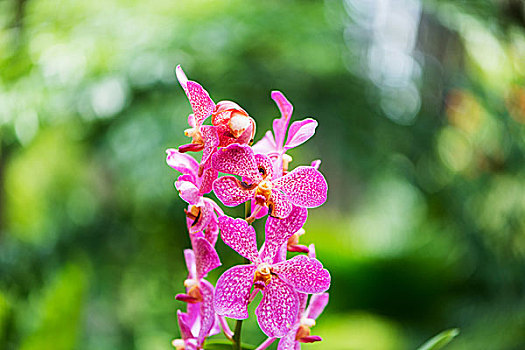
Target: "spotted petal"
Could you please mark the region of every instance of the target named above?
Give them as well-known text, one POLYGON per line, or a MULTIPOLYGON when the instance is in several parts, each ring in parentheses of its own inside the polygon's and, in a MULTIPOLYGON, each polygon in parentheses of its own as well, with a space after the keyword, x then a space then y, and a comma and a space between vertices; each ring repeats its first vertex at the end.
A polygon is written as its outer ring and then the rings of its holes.
POLYGON ((193 81, 189 81, 179 65, 176 69, 177 80, 178 79, 188 98, 192 108, 194 116, 194 120, 195 126, 200 126, 205 119, 212 113, 215 108, 215 104, 210 97, 207 91, 199 84, 193 81))
POLYGON ((289 129, 288 136, 284 149, 287 150, 298 146, 305 142, 309 139, 315 134, 315 130, 318 124, 317 121, 311 118, 308 118, 303 120, 292 123, 289 129))
POLYGON ((253 262, 258 262, 260 261, 257 249, 256 234, 254 228, 248 224, 244 219, 236 219, 226 216, 219 217, 219 226, 222 240, 229 246, 242 256, 253 262))
POLYGON ((277 189, 272 189, 270 197, 270 208, 269 212, 271 216, 278 218, 283 218, 287 217, 290 213, 292 209, 292 205, 287 195, 283 192, 277 189))
POLYGON ((327 200, 327 189, 328 189, 326 181, 322 174, 313 167, 302 166, 295 169, 288 174, 274 181, 275 186, 280 187, 288 196, 292 204, 303 207, 312 208, 322 205, 327 200))
POLYGON ((259 173, 261 173, 262 177, 266 179, 271 180, 273 176, 273 166, 272 162, 268 156, 260 154, 255 154, 255 157, 259 173))
POLYGON ((217 170, 211 168, 207 168, 209 169, 204 170, 201 180, 201 185, 199 191, 202 194, 206 194, 212 191, 213 182, 218 178, 218 174, 217 170))
POLYGON ((318 260, 310 258, 304 255, 298 255, 290 259, 277 264, 273 265, 273 271, 279 275, 299 292, 308 293, 318 293, 326 291, 330 285, 330 275, 328 270, 324 269, 322 265, 318 260))
POLYGON ((216 286, 214 304, 215 312, 219 315, 237 319, 244 319, 248 318, 248 314, 247 307, 250 294, 250 289, 253 283, 254 274, 256 269, 256 265, 237 265, 224 272, 218 280, 216 286))
POLYGON ((192 279, 196 277, 196 273, 195 256, 193 250, 189 249, 185 249, 184 251, 184 255, 186 266, 188 270, 188 279, 192 279))
POLYGON ((223 176, 214 181, 212 186, 214 192, 217 197, 224 205, 232 207, 241 204, 254 197, 255 193, 255 189, 246 189, 242 188, 239 182, 235 177, 231 176, 223 176))
POLYGON ((263 297, 256 310, 257 319, 261 330, 269 337, 281 337, 288 333, 295 321, 299 310, 298 297, 293 287, 288 284, 284 281, 277 277, 273 277, 263 291, 263 297))
POLYGON ((262 180, 262 178, 258 170, 256 159, 252 150, 248 145, 232 144, 227 147, 219 149, 212 157, 212 167, 220 172, 229 174, 238 175, 244 178, 251 180, 251 182, 258 182, 262 180))
POLYGON ((202 196, 200 192, 198 187, 191 181, 189 175, 180 175, 175 184, 175 186, 178 191, 181 198, 188 203, 194 205, 202 205, 202 196))
POLYGON ((322 313, 328 302, 329 298, 329 294, 327 293, 319 293, 321 294, 316 294, 312 295, 308 308, 306 312, 307 317, 311 319, 317 319, 318 316, 322 313))
POLYGON ((265 248, 263 252, 263 259, 267 260, 268 262, 272 260, 281 246, 287 242, 290 237, 300 229, 301 229, 306 221, 308 213, 306 208, 303 208, 294 206, 289 215, 285 219, 280 219, 272 217, 268 217, 265 228, 265 248))
POLYGON ((200 284, 200 288, 203 299, 200 305, 200 329, 198 335, 198 340, 199 344, 203 344, 204 338, 208 336, 210 332, 213 327, 215 320, 215 312, 213 306, 213 300, 214 290, 212 285, 206 280, 202 280, 200 284))
POLYGON ((193 335, 191 331, 191 326, 188 324, 187 319, 187 315, 180 310, 177 310, 177 316, 179 327, 181 333, 181 337, 186 340, 186 339, 193 338, 193 335))
POLYGON ((219 139, 216 127, 208 125, 201 126, 201 131, 204 143, 203 153, 201 161, 201 165, 206 169, 211 166, 211 156, 216 150, 219 145, 219 139))
POLYGON ((214 247, 205 239, 205 238, 201 237, 196 239, 194 243, 195 257, 196 268, 197 278, 200 279, 206 276, 208 272, 216 268, 221 265, 219 257, 214 247))
POLYGON ((300 325, 299 323, 296 323, 293 327, 285 336, 281 338, 278 344, 277 350, 300 350, 300 344, 297 342, 296 337, 298 329, 300 325))

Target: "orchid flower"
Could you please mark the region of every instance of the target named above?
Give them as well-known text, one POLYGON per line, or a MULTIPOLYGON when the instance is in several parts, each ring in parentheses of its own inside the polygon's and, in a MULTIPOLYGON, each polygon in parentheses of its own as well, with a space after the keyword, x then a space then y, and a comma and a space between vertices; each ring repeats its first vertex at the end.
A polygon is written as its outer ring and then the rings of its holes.
POLYGON ((185 259, 188 270, 188 276, 184 283, 186 289, 186 293, 176 295, 175 299, 188 303, 188 313, 183 315, 179 315, 179 323, 184 341, 193 346, 193 342, 187 339, 196 339, 198 346, 202 345, 204 339, 212 333, 213 328, 218 328, 218 321, 213 308, 213 301, 214 289, 212 285, 204 279, 208 272, 221 265, 218 255, 212 245, 203 237, 196 237, 192 243, 194 250, 188 249, 184 251, 185 259), (189 328, 189 334, 184 328, 189 328), (191 337, 187 336, 191 333, 191 337))
POLYGON ((315 130, 318 124, 316 120, 309 118, 300 121, 296 121, 291 124, 289 130, 288 128, 293 110, 293 106, 280 91, 273 91, 271 94, 272 99, 275 101, 281 113, 281 118, 274 119, 273 124, 273 132, 267 131, 263 138, 253 146, 253 152, 267 155, 272 161, 274 165, 274 176, 279 177, 285 174, 288 169, 288 163, 293 159, 286 154, 287 151, 300 145, 309 139, 315 134, 315 130), (288 136, 285 143, 286 132, 288 131, 288 136))
POLYGON ((244 319, 248 317, 247 306, 251 300, 251 286, 256 287, 255 291, 262 290, 263 296, 261 301, 256 310, 259 325, 264 333, 270 337, 281 337, 288 333, 296 318, 299 311, 299 298, 297 292, 308 293, 318 293, 326 291, 330 285, 330 275, 318 260, 302 255, 296 256, 291 259, 278 263, 273 263, 273 259, 281 246, 286 242, 288 238, 302 226, 306 220, 307 213, 305 208, 295 207, 288 217, 284 219, 268 218, 265 229, 266 238, 264 247, 260 253, 257 251, 256 232, 244 219, 235 219, 225 216, 219 217, 219 224, 223 241, 238 253, 249 260, 251 264, 234 266, 222 274, 217 282, 215 292, 215 310, 217 314, 236 319, 244 319))
POLYGON ((273 178, 273 169, 271 161, 266 155, 255 154, 251 148, 245 145, 233 144, 227 147, 219 149, 212 157, 212 168, 224 173, 242 176, 242 182, 233 176, 224 176, 217 179, 213 184, 213 190, 219 200, 227 206, 235 206, 254 198, 259 207, 266 207, 270 209, 270 215, 279 218, 285 218, 291 211, 293 205, 308 208, 320 206, 327 200, 327 184, 322 174, 312 166, 300 166, 284 176, 273 178))
POLYGON ((217 214, 223 215, 222 209, 212 200, 203 196, 206 193, 210 192, 212 188, 212 183, 217 177, 218 172, 213 169, 206 169, 199 177, 199 165, 196 160, 187 154, 181 153, 174 149, 168 149, 166 161, 169 166, 182 173, 174 184, 182 199, 186 201, 189 205, 186 215, 191 222, 188 226, 190 233, 194 233, 206 230, 214 234, 215 240, 218 234, 217 225, 218 219, 217 214))
MULTIPOLYGON (((176 75, 179 82, 186 94, 191 105, 193 113, 189 115, 188 119, 189 129, 185 130, 185 135, 192 138, 192 143, 184 145, 179 147, 179 151, 183 152, 192 151, 199 151, 208 148, 212 153, 217 146, 223 147, 233 143, 252 143, 255 132, 255 121, 249 116, 247 112, 235 103, 230 101, 221 101, 216 105, 211 98, 208 93, 201 85, 196 82, 188 80, 180 65, 176 69, 176 75), (213 128, 205 128, 203 122, 211 115, 213 128)), ((204 158, 201 164, 206 165, 204 158)))

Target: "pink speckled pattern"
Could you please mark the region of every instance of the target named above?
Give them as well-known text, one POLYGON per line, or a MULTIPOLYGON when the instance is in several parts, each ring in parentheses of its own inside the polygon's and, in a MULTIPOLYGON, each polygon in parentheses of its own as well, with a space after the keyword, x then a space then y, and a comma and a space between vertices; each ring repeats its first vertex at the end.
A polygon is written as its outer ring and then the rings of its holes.
POLYGON ((281 338, 278 344, 277 350, 298 350, 300 349, 300 345, 296 340, 296 334, 299 328, 300 324, 296 323, 292 328, 286 335, 281 338))
POLYGON ((215 249, 206 239, 201 237, 196 239, 194 245, 195 260, 197 277, 198 279, 202 279, 206 276, 208 272, 220 266, 221 264, 219 257, 215 249))
POLYGON ((214 181, 213 186, 213 190, 217 197, 224 205, 232 207, 241 204, 254 197, 255 193, 255 190, 245 190, 241 188, 238 181, 235 177, 231 176, 223 176, 214 181))
POLYGON ((199 344, 203 343, 204 339, 210 332, 214 324, 215 320, 215 312, 213 306, 214 293, 214 289, 212 285, 207 281, 203 280, 200 285, 200 289, 203 299, 203 300, 200 304, 200 328, 197 339, 199 344))
POLYGON ((274 217, 279 218, 286 218, 290 213, 292 209, 292 205, 287 195, 283 191, 273 189, 270 196, 271 206, 271 212, 269 209, 269 214, 274 217))
POLYGON ((184 256, 186 265, 188 272, 188 278, 191 279, 195 278, 196 276, 195 256, 193 250, 189 249, 185 249, 184 252, 184 256))
POLYGON ((258 182, 262 180, 262 177, 257 168, 257 163, 252 149, 246 145, 232 144, 229 146, 218 150, 212 157, 212 167, 220 172, 234 175, 238 175, 244 178, 249 179, 253 182, 258 182))
POLYGON ((311 319, 317 319, 317 318, 323 311, 327 304, 329 300, 329 294, 327 293, 319 293, 321 294, 316 294, 312 295, 308 308, 306 312, 307 317, 311 319))
POLYGON ((218 171, 214 169, 210 168, 204 170, 201 179, 201 185, 199 191, 202 194, 206 194, 211 192, 213 188, 213 183, 218 177, 218 171))
POLYGON ((315 133, 316 128, 318 124, 317 121, 311 118, 307 118, 300 121, 296 121, 291 124, 288 133, 288 137, 284 147, 286 150, 297 147, 305 142, 312 137, 315 133))
POLYGON ((281 337, 288 333, 294 323, 299 307, 298 297, 293 287, 288 284, 284 281, 276 277, 272 277, 270 281, 263 291, 263 297, 256 310, 257 320, 262 331, 269 337, 281 337))
POLYGON ((281 149, 284 142, 286 133, 293 111, 293 106, 280 91, 272 91, 271 96, 276 103, 281 113, 281 118, 273 120, 273 128, 275 135, 275 144, 281 149))
POLYGON ((219 226, 222 240, 229 246, 242 256, 253 262, 258 262, 260 261, 257 249, 256 234, 254 228, 248 224, 244 219, 236 219, 226 216, 219 217, 219 226))
POLYGON ((219 139, 216 127, 208 125, 203 125, 201 128, 201 133, 203 138, 204 144, 203 152, 201 161, 202 167, 206 169, 211 166, 211 157, 216 151, 219 144, 219 139))
POLYGON ((303 207, 312 208, 322 205, 327 200, 327 191, 328 187, 325 179, 321 173, 312 167, 305 166, 301 166, 279 179, 275 180, 275 185, 283 190, 288 196, 292 204, 303 207))
POLYGON ((250 288, 251 288, 256 267, 255 265, 239 265, 231 268, 222 274, 218 280, 216 285, 214 302, 215 312, 220 315, 236 319, 246 319, 248 316, 247 306, 250 294, 250 288))
POLYGON ((180 197, 185 201, 190 204, 194 205, 198 205, 202 204, 202 196, 200 192, 198 187, 190 180, 192 178, 188 175, 181 175, 175 183, 175 187, 179 193, 180 197))
POLYGON ((266 236, 264 249, 262 255, 263 259, 268 262, 272 261, 280 247, 287 242, 288 239, 296 232, 303 227, 308 215, 307 208, 294 207, 287 217, 283 219, 279 219, 272 217, 268 217, 265 227, 265 232, 266 236))
POLYGON ((207 91, 199 84, 193 81, 189 81, 179 64, 176 68, 176 75, 188 98, 193 111, 193 126, 200 126, 205 119, 212 113, 215 108, 215 104, 210 97, 207 91))
POLYGON ((273 265, 273 271, 276 273, 291 285, 299 292, 308 293, 318 293, 326 291, 330 286, 331 279, 328 270, 324 269, 322 265, 318 260, 310 258, 304 255, 298 255, 290 259, 277 264, 273 265))
POLYGON ((273 166, 272 162, 268 156, 260 154, 255 154, 255 158, 258 170, 262 177, 266 179, 271 180, 273 177, 273 166))
POLYGON ((188 324, 186 318, 186 314, 181 311, 182 310, 177 310, 177 317, 182 339, 194 338, 193 337, 193 335, 191 331, 191 325, 188 324))

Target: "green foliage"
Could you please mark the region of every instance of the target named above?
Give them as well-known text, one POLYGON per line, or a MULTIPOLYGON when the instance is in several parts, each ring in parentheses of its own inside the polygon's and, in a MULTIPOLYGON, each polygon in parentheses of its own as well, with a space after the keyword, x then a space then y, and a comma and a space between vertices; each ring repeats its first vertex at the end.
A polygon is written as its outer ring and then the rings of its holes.
POLYGON ((426 342, 420 347, 416 350, 438 350, 443 348, 455 338, 459 334, 459 330, 456 328, 453 329, 445 330, 432 338, 426 342))

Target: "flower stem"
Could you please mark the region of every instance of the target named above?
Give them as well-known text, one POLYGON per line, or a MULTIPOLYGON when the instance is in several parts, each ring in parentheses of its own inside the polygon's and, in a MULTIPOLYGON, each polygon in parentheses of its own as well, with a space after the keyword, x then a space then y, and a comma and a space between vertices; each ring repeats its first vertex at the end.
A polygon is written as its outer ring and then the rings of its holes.
POLYGON ((241 332, 243 320, 237 320, 236 323, 234 332, 232 340, 233 340, 232 346, 233 350, 240 350, 242 349, 241 344, 241 332))
POLYGON ((269 337, 254 350, 263 350, 265 349, 273 343, 276 339, 276 338, 269 337))

